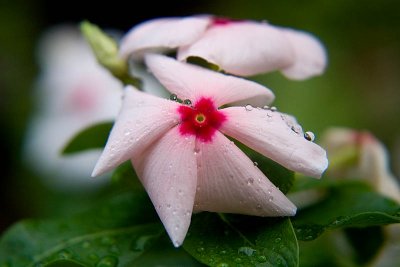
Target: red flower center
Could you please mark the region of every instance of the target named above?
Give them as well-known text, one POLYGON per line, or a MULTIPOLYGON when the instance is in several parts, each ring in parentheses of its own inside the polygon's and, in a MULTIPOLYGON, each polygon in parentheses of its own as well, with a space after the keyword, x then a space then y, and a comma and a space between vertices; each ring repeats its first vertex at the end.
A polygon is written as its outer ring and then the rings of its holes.
POLYGON ((179 127, 180 133, 183 135, 194 135, 202 141, 207 142, 211 141, 215 131, 219 129, 226 118, 225 114, 217 109, 214 105, 213 101, 209 98, 202 98, 197 101, 193 107, 181 105, 178 109, 181 119, 181 123, 179 127))

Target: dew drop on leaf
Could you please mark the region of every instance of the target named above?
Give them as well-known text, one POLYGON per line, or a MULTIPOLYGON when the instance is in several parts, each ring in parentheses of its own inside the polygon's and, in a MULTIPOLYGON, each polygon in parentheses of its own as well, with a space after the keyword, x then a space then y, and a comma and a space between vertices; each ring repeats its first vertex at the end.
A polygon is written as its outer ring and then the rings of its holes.
POLYGON ((261 263, 266 262, 267 258, 263 255, 261 255, 257 257, 257 261, 261 263))
POLYGON ((281 237, 280 239, 279 237, 275 239, 275 243, 277 243, 281 242, 281 237))
POLYGON ((205 249, 203 248, 205 247, 199 247, 198 249, 197 247, 197 252, 202 253, 203 253, 205 249))
POLYGON ((118 264, 118 259, 112 256, 105 256, 107 257, 103 257, 96 265, 96 267, 116 267, 118 264))
POLYGON ((253 254, 256 250, 250 247, 241 247, 238 249, 238 253, 240 253, 244 254, 248 256, 252 256, 253 254))
POLYGON ((229 264, 225 263, 220 263, 216 266, 219 267, 229 267, 229 264))
POLYGON ((71 252, 67 251, 68 250, 64 250, 62 251, 58 254, 58 258, 61 259, 68 259, 72 257, 72 256, 71 252))

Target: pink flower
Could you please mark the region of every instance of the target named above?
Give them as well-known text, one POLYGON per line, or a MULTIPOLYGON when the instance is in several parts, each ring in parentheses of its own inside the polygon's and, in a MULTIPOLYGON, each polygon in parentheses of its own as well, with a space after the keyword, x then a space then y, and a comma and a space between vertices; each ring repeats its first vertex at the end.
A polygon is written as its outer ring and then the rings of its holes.
POLYGON ((188 64, 182 63, 160 55, 147 55, 146 63, 150 70, 168 90, 183 100, 185 104, 152 96, 141 92, 131 87, 126 88, 123 105, 102 155, 94 169, 93 176, 109 171, 125 161, 130 160, 153 203, 159 216, 175 246, 181 245, 189 227, 192 212, 206 211, 236 213, 260 216, 290 216, 295 214, 297 208, 264 175, 242 151, 231 141, 224 134, 232 137, 288 168, 313 176, 319 177, 327 166, 326 152, 317 145, 304 139, 298 128, 289 117, 276 111, 266 110, 250 106, 218 108, 227 104, 243 101, 250 103, 270 103, 274 97, 271 91, 256 83, 232 76, 228 76, 188 64))
POLYGON ((238 21, 208 16, 195 16, 182 18, 164 18, 147 21, 132 28, 122 41, 119 53, 124 57, 132 56, 137 59, 149 52, 161 52, 172 49, 177 49, 177 59, 184 60, 191 56, 200 57, 218 66, 226 72, 241 76, 247 76, 279 70, 287 77, 293 79, 305 79, 322 73, 326 67, 327 59, 324 47, 315 37, 308 33, 287 28, 277 27, 265 22, 259 22, 243 20, 238 21))

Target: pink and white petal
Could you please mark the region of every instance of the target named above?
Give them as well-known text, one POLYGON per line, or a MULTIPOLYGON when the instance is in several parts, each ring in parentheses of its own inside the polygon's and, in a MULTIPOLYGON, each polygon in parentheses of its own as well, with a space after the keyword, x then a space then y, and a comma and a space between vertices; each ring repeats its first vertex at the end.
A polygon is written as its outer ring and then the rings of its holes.
POLYGON ((274 111, 255 108, 251 110, 239 107, 231 107, 231 108, 222 109, 227 118, 226 122, 221 126, 220 130, 227 135, 232 137, 289 169, 314 177, 320 177, 328 165, 328 162, 325 150, 316 144, 305 139, 301 131, 300 127, 295 125, 293 120, 285 114, 274 111))
POLYGON ((97 176, 111 170, 125 161, 143 152, 146 148, 179 122, 179 115, 176 111, 179 105, 178 103, 143 93, 132 87, 126 87, 122 107, 111 132, 106 145, 93 171, 92 176, 97 176))
POLYGON ((257 83, 240 78, 222 74, 197 66, 177 61, 171 58, 165 56, 152 54, 146 56, 145 60, 149 69, 164 86, 171 92, 175 94, 182 99, 190 99, 192 103, 201 98, 208 97, 214 100, 217 107, 234 102, 247 100, 248 104, 259 105, 261 102, 264 105, 271 103, 274 99, 274 94, 267 88, 257 83))
POLYGON ((167 18, 155 19, 144 22, 132 28, 125 36, 122 40, 120 47, 120 55, 125 58, 126 58, 132 54, 136 58, 140 58, 147 52, 177 48, 178 46, 187 45, 198 39, 204 32, 210 23, 210 16, 192 16, 194 17, 176 18, 167 18))
POLYGON ((175 127, 145 151, 143 155, 136 155, 132 160, 133 165, 138 174, 138 176, 149 195, 163 224, 173 243, 177 247, 182 244, 190 224, 196 189, 197 179, 197 173, 196 158, 194 153, 195 143, 195 135, 182 137, 177 126, 175 127))
POLYGON ((198 141, 196 145, 198 168, 198 179, 194 211, 208 211, 215 212, 236 213, 260 216, 293 216, 296 212, 296 208, 285 195, 274 186, 244 153, 222 134, 217 131, 212 142, 204 142, 198 141))
POLYGON ((201 38, 194 43, 187 46, 183 47, 178 50, 178 59, 183 60, 191 56, 195 56, 203 58, 208 61, 221 67, 226 72, 241 76, 249 76, 261 73, 269 72, 283 68, 293 64, 294 59, 294 55, 292 47, 283 33, 275 27, 266 23, 262 23, 249 21, 239 21, 220 25, 211 26, 201 38))
POLYGON ((282 32, 288 39, 293 48, 294 52, 294 57, 295 59, 292 65, 282 69, 282 73, 287 77, 291 79, 300 80, 306 79, 323 73, 326 67, 327 63, 327 58, 326 51, 323 45, 316 37, 309 33, 285 28, 281 28, 282 32))

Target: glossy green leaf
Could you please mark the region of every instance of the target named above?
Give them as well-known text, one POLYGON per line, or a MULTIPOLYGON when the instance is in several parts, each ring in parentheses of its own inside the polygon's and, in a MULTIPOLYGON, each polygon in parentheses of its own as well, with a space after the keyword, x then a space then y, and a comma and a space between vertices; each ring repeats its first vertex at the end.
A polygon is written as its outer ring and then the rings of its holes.
POLYGON ((220 67, 219 66, 208 61, 200 57, 195 56, 191 56, 187 58, 186 61, 191 64, 197 65, 201 67, 209 69, 215 71, 221 71, 220 67))
POLYGON ((109 267, 116 266, 132 266, 127 264, 132 262, 151 246, 164 232, 163 228, 158 219, 146 194, 138 194, 124 193, 98 204, 94 209, 88 212, 70 217, 48 220, 29 220, 21 222, 13 226, 0 238, 0 266, 90 266, 105 266, 109 267))
POLYGON ((103 148, 107 140, 109 134, 113 125, 113 122, 104 122, 106 123, 97 124, 89 127, 80 132, 72 138, 62 151, 62 154, 66 155, 90 149, 103 148))
POLYGON ((184 243, 184 249, 201 262, 210 266, 298 266, 298 247, 296 237, 289 219, 285 218, 264 218, 247 216, 231 215, 225 215, 205 212, 200 214, 193 216, 191 225, 188 234, 184 243))
POLYGON ((400 222, 400 206, 394 201, 374 192, 367 186, 361 183, 339 183, 329 188, 326 196, 323 200, 300 211, 293 220, 293 224, 296 231, 296 234, 299 240, 312 240, 321 235, 324 231, 334 229, 346 227, 366 227, 400 222))

